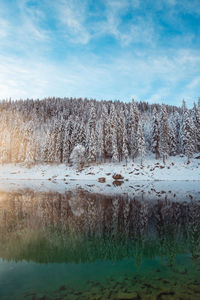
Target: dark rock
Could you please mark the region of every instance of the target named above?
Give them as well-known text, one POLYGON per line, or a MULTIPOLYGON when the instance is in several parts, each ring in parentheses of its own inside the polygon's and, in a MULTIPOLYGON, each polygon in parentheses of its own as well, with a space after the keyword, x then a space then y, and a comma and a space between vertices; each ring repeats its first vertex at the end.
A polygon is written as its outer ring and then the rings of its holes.
POLYGON ((125 181, 121 181, 115 180, 114 182, 113 180, 113 185, 116 186, 121 186, 124 182, 125 181))
POLYGON ((105 183, 106 182, 106 178, 104 177, 100 177, 102 178, 98 178, 98 182, 103 183, 105 183))
POLYGON ((123 179, 125 178, 120 174, 115 174, 111 177, 116 180, 123 179))

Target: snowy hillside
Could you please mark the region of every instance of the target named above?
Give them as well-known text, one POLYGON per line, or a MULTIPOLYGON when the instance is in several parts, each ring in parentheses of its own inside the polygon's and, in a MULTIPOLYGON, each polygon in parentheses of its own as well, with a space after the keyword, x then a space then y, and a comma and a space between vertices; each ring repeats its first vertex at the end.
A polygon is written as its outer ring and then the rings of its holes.
MULTIPOLYGON (((150 105, 144 102, 137 103, 133 101, 129 103, 117 101, 101 101, 82 99, 50 98, 39 101, 28 100, 24 101, 1 101, 0 106, 0 164, 17 163, 24 163, 28 166, 43 164, 64 164, 68 166, 72 163, 78 167, 89 164, 102 164, 106 162, 111 162, 115 165, 102 166, 105 171, 114 172, 113 168, 117 168, 116 171, 123 172, 118 162, 140 160, 140 166, 154 154, 154 161, 152 166, 156 163, 156 159, 161 158, 166 166, 163 172, 157 167, 152 171, 147 166, 137 174, 129 174, 132 170, 130 162, 125 172, 135 179, 143 175, 142 179, 159 179, 165 172, 165 179, 170 175, 168 167, 172 169, 169 164, 168 157, 174 157, 181 154, 187 156, 188 163, 193 156, 200 151, 200 100, 192 109, 188 109, 184 100, 182 107, 169 106, 164 104, 160 105, 156 104, 150 105)), ((99 165, 95 172, 102 175, 99 165)), ((187 175, 177 173, 178 177, 187 175)), ((73 177, 77 175, 73 172, 73 177)))

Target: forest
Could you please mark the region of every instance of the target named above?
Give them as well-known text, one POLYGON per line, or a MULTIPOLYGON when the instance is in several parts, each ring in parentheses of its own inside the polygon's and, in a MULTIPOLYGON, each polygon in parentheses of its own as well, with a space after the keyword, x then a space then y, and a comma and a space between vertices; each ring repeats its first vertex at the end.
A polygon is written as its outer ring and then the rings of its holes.
POLYGON ((162 158, 164 164, 168 156, 185 155, 189 163, 192 156, 200 151, 200 99, 194 104, 192 109, 188 109, 184 100, 181 107, 167 105, 151 104, 140 102, 101 101, 84 99, 68 98, 46 98, 42 100, 4 100, 0 102, 0 163, 23 163, 28 166, 40 163, 51 164, 58 164, 85 163, 118 162, 132 160, 139 156, 142 164, 145 156, 154 153, 155 159, 162 158))

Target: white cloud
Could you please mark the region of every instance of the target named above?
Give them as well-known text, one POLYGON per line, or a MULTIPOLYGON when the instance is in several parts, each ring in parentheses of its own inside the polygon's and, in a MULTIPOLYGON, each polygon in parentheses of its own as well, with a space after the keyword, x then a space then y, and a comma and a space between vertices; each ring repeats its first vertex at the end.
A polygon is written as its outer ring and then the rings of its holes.
POLYGON ((70 1, 63 0, 61 0, 56 2, 56 8, 58 13, 57 17, 59 22, 61 22, 64 27, 65 33, 72 42, 83 44, 87 44, 89 41, 91 36, 84 23, 86 20, 87 13, 86 6, 84 2, 85 1, 74 0, 76 1, 68 0, 70 1))
POLYGON ((196 76, 198 77, 193 78, 189 84, 187 86, 188 89, 193 89, 199 87, 199 91, 200 89, 200 76, 196 76))
POLYGON ((9 23, 5 20, 2 18, 0 18, 0 38, 2 39, 7 37, 9 33, 9 23))
POLYGON ((97 18, 96 22, 93 17, 92 24, 87 22, 92 14, 88 6, 88 1, 73 0, 57 0, 55 6, 52 6, 56 12, 56 17, 62 28, 66 38, 71 42, 85 44, 89 43, 92 39, 104 36, 110 35, 117 39, 124 47, 132 43, 151 43, 155 37, 155 32, 152 20, 149 18, 133 18, 131 23, 124 28, 122 28, 123 20, 124 15, 130 12, 134 12, 134 10, 138 8, 140 4, 139 0, 132 1, 128 0, 120 1, 122 0, 111 0, 105 1, 105 11, 100 10, 95 12, 97 18))
POLYGON ((113 99, 130 100, 134 94, 136 100, 147 100, 151 102, 161 102, 165 101, 172 104, 181 104, 183 97, 191 103, 198 98, 200 78, 193 75, 193 71, 197 73, 200 66, 200 55, 186 50, 177 51, 172 57, 149 55, 147 56, 143 55, 133 57, 131 54, 128 56, 123 55, 117 58, 112 58, 108 64, 98 60, 95 56, 91 56, 87 59, 82 57, 76 58, 74 57, 59 64, 53 64, 46 60, 39 60, 36 56, 31 62, 25 59, 17 60, 9 58, 5 56, 0 56, 0 99, 12 97, 13 99, 26 98, 42 98, 46 96, 91 97, 99 99, 113 99), (188 76, 188 83, 185 83, 186 76, 188 76))

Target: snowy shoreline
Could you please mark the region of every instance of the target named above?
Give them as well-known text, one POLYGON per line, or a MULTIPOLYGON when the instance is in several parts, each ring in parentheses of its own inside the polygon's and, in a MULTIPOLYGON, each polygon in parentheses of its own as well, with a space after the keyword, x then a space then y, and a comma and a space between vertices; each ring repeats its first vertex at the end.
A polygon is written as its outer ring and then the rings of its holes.
MULTIPOLYGON (((0 180, 48 180, 53 181, 62 180, 68 182, 75 180, 91 181, 98 181, 99 178, 105 178, 105 183, 102 183, 102 185, 107 182, 111 182, 114 180, 112 176, 115 174, 120 174, 124 177, 123 181, 171 181, 176 180, 196 181, 200 180, 200 160, 195 158, 191 159, 191 163, 187 165, 187 158, 178 156, 174 157, 169 157, 164 167, 161 159, 157 160, 152 156, 146 159, 143 167, 140 166, 139 160, 128 162, 127 166, 123 163, 104 163, 85 167, 80 171, 79 171, 72 167, 67 166, 63 164, 55 165, 36 165, 30 168, 19 164, 15 165, 11 164, 0 165, 0 180)), ((195 155, 196 158, 198 155, 195 155)))

